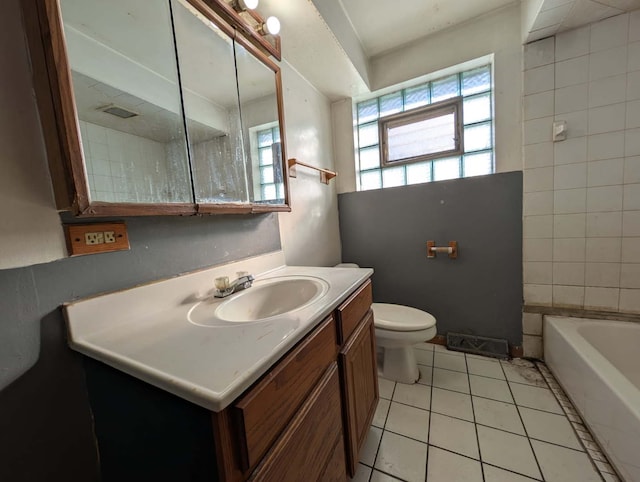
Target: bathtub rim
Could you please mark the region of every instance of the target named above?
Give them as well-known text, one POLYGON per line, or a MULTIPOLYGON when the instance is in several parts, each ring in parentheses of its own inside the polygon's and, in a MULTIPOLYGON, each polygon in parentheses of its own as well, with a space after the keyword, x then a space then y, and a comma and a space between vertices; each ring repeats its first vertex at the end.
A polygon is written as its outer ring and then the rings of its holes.
MULTIPOLYGON (((629 324, 636 325, 640 332, 640 324, 628 321, 601 320, 572 317, 565 317, 546 314, 543 318, 543 344, 546 345, 545 339, 548 335, 547 324, 556 331, 594 373, 608 388, 614 392, 621 403, 640 421, 640 389, 628 378, 578 331, 579 326, 596 325, 604 325, 613 327, 623 325, 628 327, 629 324)), ((558 381, 562 383, 552 365, 547 364, 558 381)), ((572 399, 571 394, 566 392, 572 399)))

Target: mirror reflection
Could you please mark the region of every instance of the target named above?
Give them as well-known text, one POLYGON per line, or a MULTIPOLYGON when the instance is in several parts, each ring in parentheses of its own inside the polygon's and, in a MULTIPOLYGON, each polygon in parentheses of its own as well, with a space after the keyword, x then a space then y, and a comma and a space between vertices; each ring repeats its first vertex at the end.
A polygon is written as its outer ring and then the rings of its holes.
POLYGON ((173 0, 173 5, 176 39, 189 141, 197 203, 250 202, 242 140, 242 134, 235 66, 233 40, 224 32, 187 3, 173 0))
POLYGON ((105 2, 101 0, 61 0, 60 2, 88 182, 91 200, 128 203, 193 202, 187 154, 169 5, 165 2, 142 0, 121 0, 105 2))
POLYGON ((278 110, 278 101, 274 71, 254 56, 236 41, 235 47, 240 105, 242 120, 244 145, 247 156, 247 167, 249 183, 252 193, 253 202, 276 204, 284 204, 285 200, 283 173, 284 164, 278 110))

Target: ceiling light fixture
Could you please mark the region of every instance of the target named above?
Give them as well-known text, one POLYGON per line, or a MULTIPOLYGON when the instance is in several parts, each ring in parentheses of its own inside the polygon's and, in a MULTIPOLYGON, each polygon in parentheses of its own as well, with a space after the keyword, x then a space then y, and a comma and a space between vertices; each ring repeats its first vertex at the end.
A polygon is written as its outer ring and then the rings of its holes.
POLYGON ((276 35, 279 33, 281 25, 279 20, 274 16, 269 16, 265 22, 258 26, 257 31, 262 35, 268 35, 266 34, 276 35))
POLYGON ((257 8, 259 0, 232 0, 232 7, 238 12, 242 12, 248 10, 253 10, 257 8))

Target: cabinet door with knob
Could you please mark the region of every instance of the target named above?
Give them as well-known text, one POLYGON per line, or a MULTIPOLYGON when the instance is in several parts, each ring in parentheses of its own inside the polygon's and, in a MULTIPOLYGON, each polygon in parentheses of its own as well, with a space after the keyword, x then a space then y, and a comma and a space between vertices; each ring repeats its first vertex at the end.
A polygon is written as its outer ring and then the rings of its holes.
POLYGON ((354 476, 358 461, 360 452, 365 440, 379 400, 378 389, 374 320, 372 311, 368 311, 364 318, 345 344, 339 355, 345 405, 347 460, 347 468, 350 475, 354 476))

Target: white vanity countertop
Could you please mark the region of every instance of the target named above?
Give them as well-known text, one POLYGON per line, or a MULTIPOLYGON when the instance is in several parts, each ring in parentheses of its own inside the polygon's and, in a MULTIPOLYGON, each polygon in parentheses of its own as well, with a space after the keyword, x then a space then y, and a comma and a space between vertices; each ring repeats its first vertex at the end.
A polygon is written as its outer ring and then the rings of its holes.
POLYGON ((117 292, 68 303, 64 307, 71 348, 210 410, 221 411, 267 371, 272 365, 328 315, 374 272, 370 269, 305 267, 283 266, 283 253, 277 252, 117 292), (217 322, 208 327, 189 322, 189 310, 200 301, 214 305, 223 301, 212 301, 213 278, 226 275, 233 279, 236 271, 248 271, 256 276, 256 284, 263 280, 286 276, 309 276, 325 280, 329 286, 327 292, 315 301, 294 311, 256 322, 217 322))

